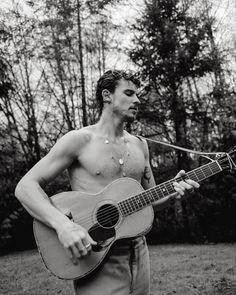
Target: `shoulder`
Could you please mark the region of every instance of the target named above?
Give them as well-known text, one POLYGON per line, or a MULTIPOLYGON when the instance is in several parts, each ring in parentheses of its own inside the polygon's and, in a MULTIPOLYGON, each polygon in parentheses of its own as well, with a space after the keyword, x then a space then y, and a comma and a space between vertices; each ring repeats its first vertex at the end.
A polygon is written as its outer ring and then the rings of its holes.
POLYGON ((149 156, 149 151, 147 142, 145 138, 144 137, 132 135, 127 132, 128 135, 127 136, 133 142, 142 149, 143 152, 145 156, 145 158, 149 156))
POLYGON ((61 137, 56 143, 51 150, 52 152, 56 151, 60 151, 65 153, 66 154, 76 154, 84 147, 85 147, 88 142, 90 142, 93 135, 93 126, 87 126, 89 127, 85 127, 78 130, 74 130, 70 131, 61 137))
POLYGON ((74 130, 70 131, 63 136, 61 137, 59 141, 74 142, 83 144, 91 140, 91 138, 93 134, 93 126, 87 126, 89 127, 85 127, 78 130, 74 130))

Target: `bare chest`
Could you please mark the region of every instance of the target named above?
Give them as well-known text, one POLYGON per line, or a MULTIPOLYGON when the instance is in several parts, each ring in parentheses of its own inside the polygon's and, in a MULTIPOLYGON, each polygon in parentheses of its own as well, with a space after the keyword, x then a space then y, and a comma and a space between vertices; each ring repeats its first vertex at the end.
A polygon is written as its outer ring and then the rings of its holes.
POLYGON ((144 155, 142 149, 138 145, 128 142, 121 144, 108 143, 104 140, 95 140, 90 142, 82 152, 78 160, 79 169, 88 174, 88 177, 93 177, 96 179, 104 179, 108 181, 116 179, 120 177, 130 177, 135 179, 141 181, 145 166, 145 160, 144 155))

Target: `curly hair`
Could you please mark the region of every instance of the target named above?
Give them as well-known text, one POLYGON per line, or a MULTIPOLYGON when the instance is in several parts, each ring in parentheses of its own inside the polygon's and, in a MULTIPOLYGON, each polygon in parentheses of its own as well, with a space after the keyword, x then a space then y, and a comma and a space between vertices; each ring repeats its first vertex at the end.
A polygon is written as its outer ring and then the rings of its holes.
POLYGON ((136 87, 140 87, 140 82, 136 74, 130 71, 116 70, 108 70, 100 77, 97 83, 96 92, 96 99, 98 106, 100 114, 101 114, 104 106, 102 91, 105 89, 109 90, 113 94, 118 83, 121 79, 126 79, 124 80, 131 81, 136 87))

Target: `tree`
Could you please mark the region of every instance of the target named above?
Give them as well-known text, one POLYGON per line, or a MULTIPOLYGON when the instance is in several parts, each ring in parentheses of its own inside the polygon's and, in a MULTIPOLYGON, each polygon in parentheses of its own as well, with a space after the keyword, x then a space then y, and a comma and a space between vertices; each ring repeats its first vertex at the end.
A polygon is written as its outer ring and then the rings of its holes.
MULTIPOLYGON (((0 155, 2 166, 0 170, 1 181, 0 190, 0 251, 19 245, 20 241, 16 242, 18 229, 25 225, 28 229, 32 228, 31 220, 13 196, 15 187, 20 178, 46 153, 60 136, 72 129, 78 129, 90 123, 94 123, 98 116, 94 101, 94 86, 96 78, 105 71, 106 56, 109 49, 110 31, 112 27, 109 10, 106 14, 106 7, 119 1, 94 1, 70 0, 54 1, 48 0, 42 1, 24 2, 31 7, 32 13, 26 14, 18 2, 13 1, 14 7, 7 12, 0 11, 1 22, 0 39, 0 78, 0 142, 2 150, 0 155)), ((65 181, 66 177, 61 177, 46 189, 49 195, 64 189, 68 190, 68 185, 65 181)))
MULTIPOLYGON (((142 17, 138 19, 135 25, 134 49, 130 50, 130 58, 138 67, 143 84, 142 100, 140 119, 146 126, 141 130, 145 136, 157 136, 161 139, 165 139, 182 147, 216 149, 218 141, 209 147, 209 139, 217 138, 220 133, 216 122, 220 120, 217 114, 221 110, 225 99, 229 93, 228 86, 225 81, 223 67, 223 55, 214 41, 214 19, 209 16, 209 7, 203 7, 199 12, 194 9, 194 1, 168 0, 145 0, 145 7, 142 17)), ((179 212, 177 216, 184 228, 188 239, 190 235, 189 221, 186 202, 184 200, 181 205, 177 208, 179 212)), ((193 164, 191 159, 185 152, 177 151, 177 162, 172 163, 179 169, 189 170, 193 164)), ((159 158, 159 163, 163 160, 159 158)), ((155 167, 159 165, 154 163, 155 167)))

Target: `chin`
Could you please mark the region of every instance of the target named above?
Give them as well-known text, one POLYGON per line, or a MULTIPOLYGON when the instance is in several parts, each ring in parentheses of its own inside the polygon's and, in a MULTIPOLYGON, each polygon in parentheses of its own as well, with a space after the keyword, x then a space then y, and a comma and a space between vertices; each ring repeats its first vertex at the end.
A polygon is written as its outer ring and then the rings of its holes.
POLYGON ((136 116, 126 116, 125 121, 129 123, 132 123, 136 118, 136 116))

